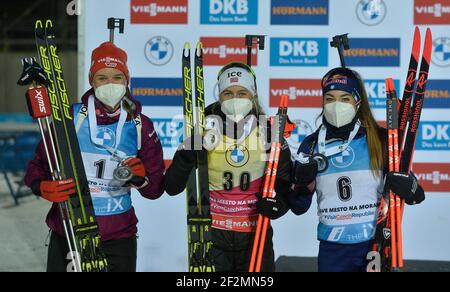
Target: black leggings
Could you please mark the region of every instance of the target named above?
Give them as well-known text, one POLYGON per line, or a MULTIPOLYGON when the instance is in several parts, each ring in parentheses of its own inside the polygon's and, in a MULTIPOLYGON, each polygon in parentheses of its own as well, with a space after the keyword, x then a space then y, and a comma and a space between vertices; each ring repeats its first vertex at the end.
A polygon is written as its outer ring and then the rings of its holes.
MULTIPOLYGON (((211 253, 216 272, 248 272, 249 269, 255 232, 246 233, 242 232, 236 232, 220 230, 212 228, 213 246, 211 253)), ((268 228, 266 237, 266 241, 262 259, 261 272, 275 272, 275 266, 273 246, 272 238, 273 232, 272 228, 268 228)))
MULTIPOLYGON (((135 236, 131 238, 121 239, 112 241, 102 242, 102 247, 108 261, 108 268, 109 272, 136 272, 137 250, 137 240, 135 236)), ((66 272, 70 260, 66 260, 69 250, 66 238, 58 235, 52 232, 48 249, 47 272, 66 272)))

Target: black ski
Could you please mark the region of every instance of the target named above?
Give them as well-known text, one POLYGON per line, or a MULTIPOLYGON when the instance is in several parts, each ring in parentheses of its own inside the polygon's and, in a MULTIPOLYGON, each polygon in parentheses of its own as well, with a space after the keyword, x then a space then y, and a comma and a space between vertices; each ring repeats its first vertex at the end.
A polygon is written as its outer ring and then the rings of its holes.
POLYGON ((432 37, 431 30, 428 28, 426 32, 424 47, 419 74, 414 95, 414 99, 409 118, 408 126, 405 138, 404 147, 403 145, 400 166, 400 171, 407 172, 411 171, 412 161, 416 139, 417 132, 419 128, 419 124, 423 105, 428 76, 429 69, 432 50, 432 37))
POLYGON ((411 102, 413 97, 417 73, 418 62, 420 54, 421 37, 419 28, 416 26, 414 33, 412 49, 411 53, 409 66, 402 99, 400 103, 399 115, 399 119, 398 123, 399 127, 399 141, 400 151, 403 146, 404 136, 406 129, 409 117, 411 106, 411 102))
MULTIPOLYGON (((398 120, 399 132, 398 148, 401 153, 399 171, 404 172, 409 172, 411 168, 417 132, 419 126, 420 118, 428 76, 432 47, 432 39, 431 30, 427 28, 419 75, 416 83, 417 65, 417 61, 420 54, 420 33, 417 27, 414 34, 414 39, 409 68, 402 101, 401 101, 398 120)), ((388 216, 389 208, 393 208, 397 207, 389 204, 389 193, 385 192, 381 200, 378 213, 377 224, 373 249, 378 254, 380 261, 380 265, 377 269, 369 268, 369 270, 374 270, 391 272, 392 258, 392 254, 390 238, 391 236, 391 223, 388 216)), ((403 211, 403 201, 401 203, 400 219, 403 211)))
POLYGON ((44 23, 40 20, 36 21, 35 33, 38 52, 42 66, 50 81, 48 88, 52 110, 53 121, 52 125, 52 129, 56 137, 55 141, 63 179, 64 178, 74 178, 77 186, 77 194, 70 198, 69 209, 75 234, 77 247, 80 254, 81 262, 81 270, 85 272, 102 271, 107 271, 107 261, 101 250, 101 241, 90 194, 88 181, 85 172, 74 124, 69 102, 61 63, 58 55, 52 21, 48 20, 44 23))
POLYGON ((189 272, 213 272, 214 268, 210 256, 210 252, 212 247, 211 230, 211 222, 209 192, 208 167, 207 154, 205 151, 199 151, 203 148, 201 141, 195 141, 194 137, 199 137, 203 135, 206 126, 203 73, 203 54, 201 42, 197 44, 195 53, 194 70, 195 82, 192 82, 190 45, 187 42, 184 47, 182 62, 183 89, 183 105, 185 125, 185 131, 186 139, 192 143, 186 147, 197 150, 196 167, 192 171, 187 182, 186 193, 187 197, 188 251, 189 272), (195 108, 193 98, 193 84, 195 84, 195 108))

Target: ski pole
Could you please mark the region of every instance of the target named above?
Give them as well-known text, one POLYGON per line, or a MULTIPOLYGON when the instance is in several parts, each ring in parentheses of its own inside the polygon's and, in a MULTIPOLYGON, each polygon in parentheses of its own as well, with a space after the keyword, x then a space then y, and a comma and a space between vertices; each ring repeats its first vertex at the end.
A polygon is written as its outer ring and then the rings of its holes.
MULTIPOLYGON (((52 180, 62 179, 58 159, 55 155, 55 146, 53 137, 50 126, 49 118, 51 115, 51 111, 47 91, 44 87, 33 82, 30 86, 26 94, 29 111, 32 117, 37 120, 39 127, 49 168, 52 175, 52 180), (47 141, 47 137, 43 125, 43 120, 45 121, 50 142, 47 141), (50 144, 53 151, 54 159, 53 161, 52 161, 48 147, 50 144), (53 164, 54 161, 55 167, 53 164)), ((75 238, 70 217, 68 214, 68 207, 67 202, 58 204, 61 215, 63 226, 67 240, 69 251, 74 267, 75 272, 81 272, 81 264, 76 243, 73 239, 75 238)))
MULTIPOLYGON (((280 101, 280 105, 277 116, 278 119, 274 119, 273 125, 278 123, 276 140, 272 142, 269 157, 263 188, 263 191, 262 198, 270 197, 269 198, 273 197, 274 186, 275 184, 281 145, 283 139, 286 121, 288 97, 287 95, 283 95, 280 101)), ((261 268, 267 230, 269 222, 269 218, 258 214, 258 220, 252 252, 250 263, 249 272, 260 272, 261 268)))
MULTIPOLYGON (((398 113, 397 106, 397 101, 393 93, 393 88, 391 87, 393 84, 392 79, 386 79, 387 99, 387 107, 388 139, 389 167, 389 171, 392 172, 396 171, 396 166, 398 166, 398 119, 396 114, 398 113)), ((397 248, 398 250, 397 241, 398 232, 397 227, 397 218, 398 218, 397 214, 399 210, 397 210, 396 205, 397 201, 396 196, 391 190, 390 193, 389 211, 390 217, 391 239, 391 268, 397 268, 397 248)))

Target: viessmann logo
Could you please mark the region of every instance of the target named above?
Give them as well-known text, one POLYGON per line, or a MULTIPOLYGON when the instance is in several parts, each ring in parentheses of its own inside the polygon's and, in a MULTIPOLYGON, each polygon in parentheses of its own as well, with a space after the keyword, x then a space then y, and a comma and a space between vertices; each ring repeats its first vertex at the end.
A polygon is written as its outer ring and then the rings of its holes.
POLYGON ((425 192, 450 192, 450 163, 414 163, 413 168, 414 172, 416 176, 419 180, 422 187, 424 188, 425 192))
MULTIPOLYGON (((245 43, 245 38, 241 37, 201 37, 201 41, 204 47, 203 54, 204 52, 204 65, 221 66, 225 65, 228 63, 237 61, 238 62, 246 62, 247 54, 247 49, 245 43)), ((255 46, 252 50, 252 65, 255 66, 258 64, 257 55, 257 49, 255 46)))
POLYGON ((188 20, 188 0, 131 0, 131 24, 187 24, 188 20))
POLYGON ((306 107, 319 108, 322 106, 322 96, 321 79, 270 79, 270 107, 277 107, 279 104, 281 96, 285 94, 289 96, 289 107, 298 107, 302 108, 306 107))
POLYGON ((414 5, 414 24, 450 24, 450 2, 447 0, 415 0, 414 5))

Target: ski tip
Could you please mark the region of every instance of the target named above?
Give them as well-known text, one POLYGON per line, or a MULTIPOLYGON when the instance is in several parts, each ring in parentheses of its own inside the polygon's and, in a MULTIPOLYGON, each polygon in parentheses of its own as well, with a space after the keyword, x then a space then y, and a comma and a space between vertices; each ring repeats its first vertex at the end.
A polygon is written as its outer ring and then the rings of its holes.
POLYGON ((412 54, 416 61, 417 60, 419 59, 421 42, 421 36, 420 31, 418 26, 415 27, 414 35, 412 53, 412 54))
POLYGON ((387 78, 386 81, 387 81, 389 85, 389 89, 391 92, 395 91, 395 89, 394 82, 392 78, 387 78))
POLYGON ((423 56, 429 65, 430 62, 432 50, 433 45, 432 44, 432 36, 431 29, 429 28, 427 28, 425 39, 424 49, 423 56))
POLYGON ((186 50, 186 49, 189 50, 191 49, 191 46, 189 42, 185 42, 184 45, 183 49, 186 50))
POLYGON ((45 28, 53 28, 53 24, 52 20, 48 19, 47 21, 46 19, 45 28))
POLYGON ((386 93, 388 93, 392 91, 392 86, 390 86, 394 83, 393 82, 392 78, 387 78, 385 79, 386 93))
POLYGON ((43 24, 42 20, 36 20, 35 24, 35 28, 38 29, 39 28, 43 28, 43 24))
POLYGON ((281 98, 280 103, 280 107, 282 108, 287 107, 288 99, 288 95, 282 95, 281 98))
POLYGON ((197 57, 200 57, 198 58, 202 57, 203 53, 203 45, 201 41, 197 42, 196 46, 196 50, 195 52, 197 57))

